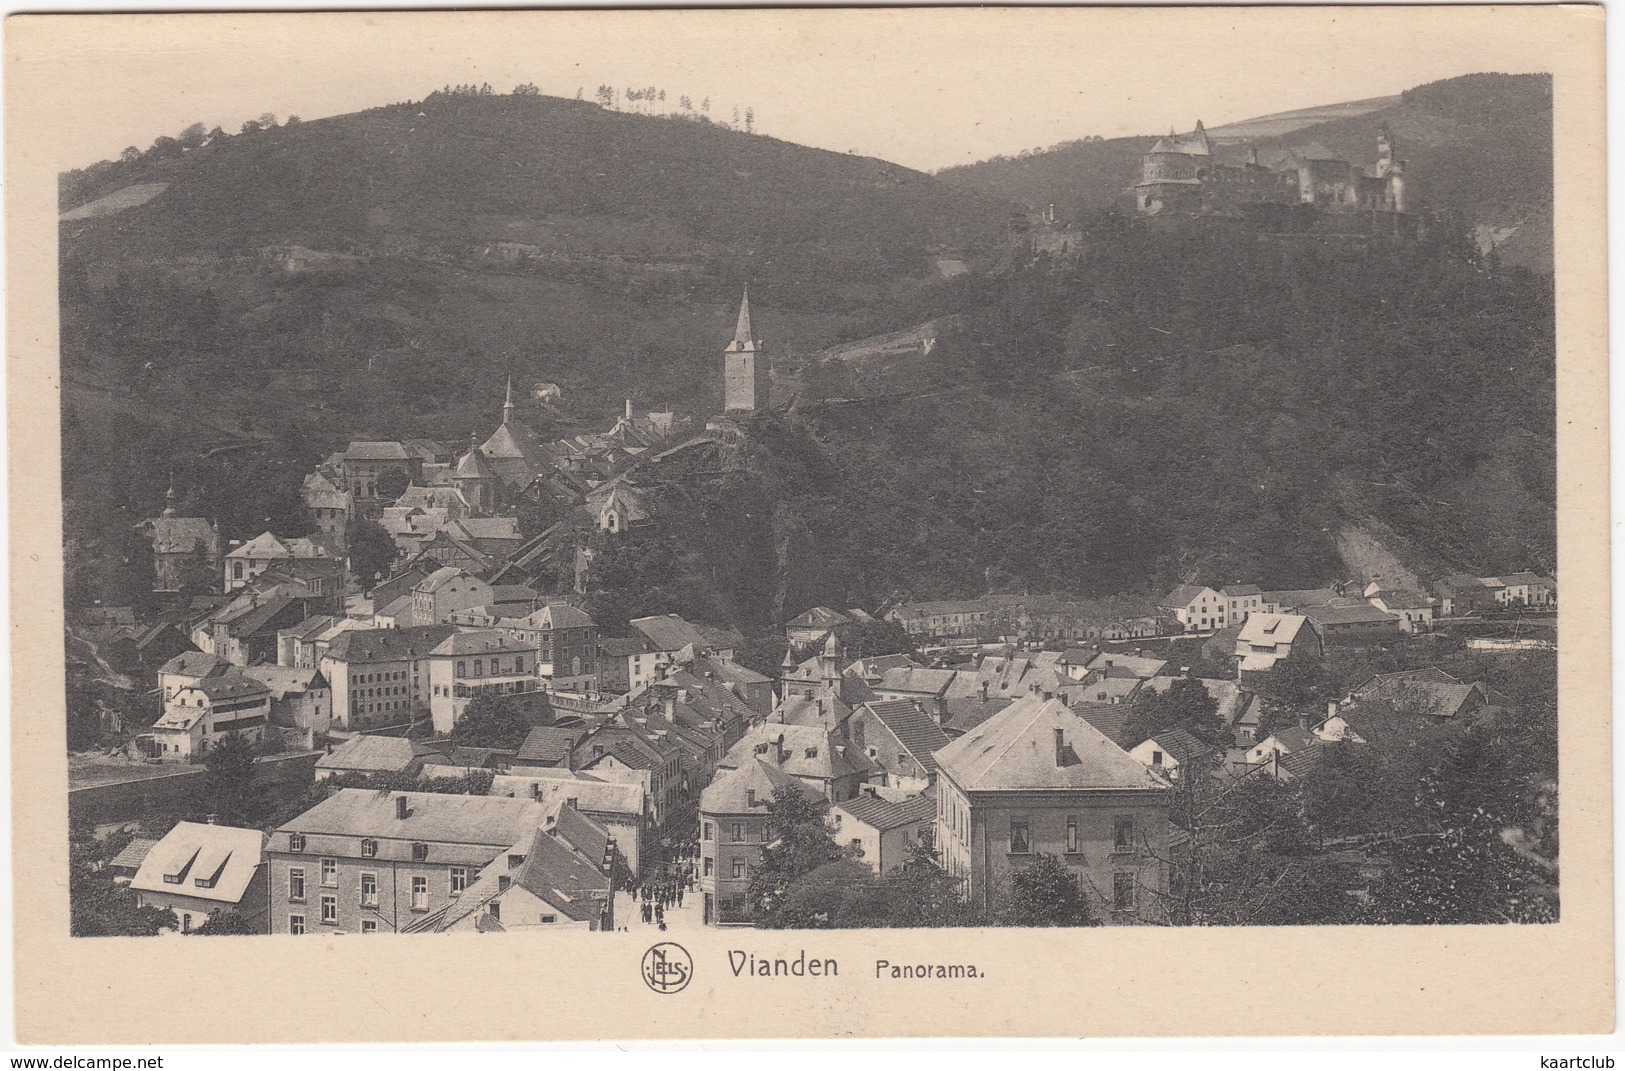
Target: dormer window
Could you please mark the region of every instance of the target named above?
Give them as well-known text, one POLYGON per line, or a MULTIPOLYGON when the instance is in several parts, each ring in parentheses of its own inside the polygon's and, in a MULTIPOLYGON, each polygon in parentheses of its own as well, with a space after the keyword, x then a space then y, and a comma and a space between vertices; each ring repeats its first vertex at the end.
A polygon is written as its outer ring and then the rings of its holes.
POLYGON ((374 839, 367 838, 361 841, 360 849, 362 857, 369 858, 376 857, 378 849, 378 842, 374 839))
POLYGON ((298 853, 305 851, 306 844, 305 835, 298 833, 291 833, 289 836, 289 851, 298 853))
POLYGON ((427 860, 428 854, 428 847, 427 843, 417 842, 412 844, 412 860, 416 862, 422 862, 427 860))

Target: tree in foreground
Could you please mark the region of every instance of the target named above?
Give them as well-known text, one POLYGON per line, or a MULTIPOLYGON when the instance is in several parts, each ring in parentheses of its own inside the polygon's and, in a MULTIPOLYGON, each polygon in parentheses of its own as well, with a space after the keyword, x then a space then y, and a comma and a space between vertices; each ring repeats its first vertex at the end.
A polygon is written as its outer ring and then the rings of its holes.
POLYGON ((748 895, 761 925, 769 927, 795 924, 781 921, 780 911, 792 886, 803 876, 824 865, 840 859, 843 853, 834 840, 825 821, 828 803, 792 786, 778 789, 768 807, 775 838, 763 848, 761 860, 749 877, 748 895))
POLYGON ((231 936, 240 935, 254 935, 263 932, 248 919, 238 912, 228 909, 223 909, 211 913, 205 922, 191 933, 200 936, 225 935, 231 936))
POLYGON ((230 735, 212 747, 206 759, 206 791, 210 809, 222 824, 247 827, 258 825, 263 816, 265 805, 263 790, 256 782, 254 749, 237 735, 230 735))
POLYGON ((1040 853, 1032 865, 1015 871, 1011 877, 1009 894, 998 914, 998 921, 1006 925, 1031 927, 1096 925, 1100 922, 1094 915, 1087 898, 1076 877, 1056 856, 1040 853))
POLYGON ((69 895, 70 903, 70 933, 76 937, 99 936, 153 936, 165 930, 178 928, 178 920, 172 910, 139 906, 136 895, 127 887, 116 884, 105 867, 107 857, 116 849, 128 844, 128 838, 100 843, 88 838, 80 838, 70 845, 69 895))
POLYGON ((364 588, 370 588, 374 582, 386 572, 397 556, 398 549, 389 534, 375 521, 369 518, 360 518, 350 524, 348 530, 348 553, 350 570, 360 581, 364 588))
POLYGON ((460 746, 515 750, 523 743, 531 728, 529 721, 518 708, 490 695, 479 695, 471 699, 449 734, 452 742, 460 746))

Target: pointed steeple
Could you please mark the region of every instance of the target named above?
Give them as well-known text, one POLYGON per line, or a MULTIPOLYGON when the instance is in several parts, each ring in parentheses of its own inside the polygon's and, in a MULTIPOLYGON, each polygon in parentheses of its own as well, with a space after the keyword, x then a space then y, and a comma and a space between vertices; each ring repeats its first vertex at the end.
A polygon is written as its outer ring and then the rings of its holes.
POLYGON ((514 407, 511 374, 507 379, 506 387, 505 400, 503 407, 502 425, 508 425, 514 407))
POLYGON ((738 316, 735 335, 731 349, 737 351, 755 351, 755 346, 750 321, 750 313, 748 289, 748 284, 744 292, 738 316))
POLYGON ((162 517, 173 517, 177 515, 176 502, 178 497, 174 485, 173 474, 171 474, 170 484, 166 492, 165 499, 165 506, 161 513, 162 517))

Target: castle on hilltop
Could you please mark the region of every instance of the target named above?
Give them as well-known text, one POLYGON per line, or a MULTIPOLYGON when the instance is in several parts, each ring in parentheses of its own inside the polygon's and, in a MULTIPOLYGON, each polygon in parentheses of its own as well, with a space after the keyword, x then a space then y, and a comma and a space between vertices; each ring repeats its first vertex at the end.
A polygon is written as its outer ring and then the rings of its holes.
POLYGON ((726 347, 724 353, 724 413, 750 413, 768 408, 768 384, 766 355, 762 353, 760 343, 753 336, 750 319, 748 286, 744 293, 737 320, 735 337, 726 347))
POLYGON ((1262 162, 1257 148, 1248 149, 1242 161, 1226 161, 1199 120, 1190 134, 1172 134, 1157 141, 1143 158, 1141 181, 1132 188, 1136 213, 1143 216, 1191 214, 1206 215, 1235 215, 1247 204, 1313 205, 1329 210, 1404 214, 1411 210, 1415 192, 1407 188, 1406 160, 1396 159, 1396 142, 1386 124, 1379 129, 1377 163, 1370 169, 1334 157, 1330 150, 1316 142, 1294 149, 1279 151, 1262 162))

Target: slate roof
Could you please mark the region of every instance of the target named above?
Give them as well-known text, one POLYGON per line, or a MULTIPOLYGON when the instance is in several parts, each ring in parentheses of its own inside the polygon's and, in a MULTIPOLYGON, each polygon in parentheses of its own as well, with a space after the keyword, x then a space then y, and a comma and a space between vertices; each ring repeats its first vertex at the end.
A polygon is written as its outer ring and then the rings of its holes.
POLYGON ((1319 739, 1309 730, 1297 725, 1291 725, 1276 730, 1270 737, 1283 747, 1279 749, 1288 754, 1314 746, 1320 743, 1319 739))
POLYGON ((1074 790, 1163 790, 1168 782, 1142 765, 1094 726, 1057 700, 1030 697, 1019 700, 971 732, 937 752, 938 766, 966 791, 1074 790), (1056 765, 1055 731, 1060 730, 1064 737, 1063 763, 1056 765))
POLYGON ((1104 671, 1111 675, 1113 670, 1125 670, 1137 678, 1148 679, 1159 675, 1168 667, 1167 660, 1157 658, 1131 655, 1115 651, 1104 651, 1086 665, 1089 671, 1104 671))
POLYGON ((844 614, 824 606, 815 606, 787 622, 786 627, 803 629, 812 628, 827 629, 850 623, 852 619, 844 614))
POLYGON ((1249 614, 1238 635, 1237 642, 1256 647, 1274 647, 1293 643, 1308 619, 1301 614, 1290 614, 1254 612, 1249 614))
POLYGON ((607 638, 599 640, 599 646, 600 654, 611 657, 627 657, 647 653, 651 653, 652 649, 648 641, 640 636, 631 638, 607 638))
POLYGON ((676 652, 687 646, 704 647, 709 646, 705 637, 695 625, 674 614, 666 614, 633 619, 629 623, 632 628, 641 633, 653 644, 657 651, 676 652))
POLYGON ((827 781, 854 775, 865 775, 875 767, 855 749, 845 746, 822 727, 770 722, 753 727, 729 749, 719 766, 738 767, 758 758, 775 761, 778 747, 783 746, 784 758, 778 765, 785 772, 795 776, 827 781))
POLYGON ((1009 706, 1015 700, 991 696, 987 701, 975 696, 951 698, 946 701, 946 711, 942 725, 944 730, 961 736, 982 724, 995 714, 1009 706))
POLYGON ((207 520, 202 518, 172 517, 161 516, 147 520, 155 554, 189 553, 195 550, 211 551, 217 545, 218 535, 207 520))
POLYGON ((538 764, 546 766, 556 766, 566 762, 572 748, 588 731, 584 728, 570 728, 554 726, 532 728, 517 752, 516 761, 522 764, 538 764))
POLYGON ((948 744, 949 739, 940 726, 913 700, 876 700, 865 704, 890 730, 912 757, 931 773, 937 771, 935 752, 948 744))
POLYGON ((1310 606, 1303 608, 1303 615, 1319 626, 1384 622, 1397 625, 1399 619, 1394 615, 1378 609, 1366 603, 1355 605, 1346 605, 1310 606))
POLYGON ((1339 597, 1333 589, 1327 588, 1318 589, 1299 589, 1268 591, 1264 593, 1264 601, 1289 609, 1302 610, 1307 607, 1329 605, 1339 597))
POLYGON ((595 628, 595 622, 587 613, 580 609, 565 603, 555 603, 542 607, 523 620, 527 626, 543 630, 574 628, 595 628))
POLYGON ((493 778, 490 795, 530 799, 557 806, 573 798, 581 811, 632 816, 639 819, 646 811, 646 798, 643 786, 638 783, 605 781, 564 770, 522 774, 500 774, 493 778))
POLYGON ((456 631, 452 625, 427 625, 408 628, 386 629, 351 629, 340 634, 329 647, 329 658, 352 664, 401 661, 424 657, 437 645, 456 631))
POLYGON ((885 672, 876 688, 880 692, 898 691, 929 695, 940 695, 953 684, 956 674, 955 670, 923 668, 911 665, 891 669, 885 672))
POLYGON ((430 653, 437 656, 451 656, 478 655, 496 652, 511 652, 529 653, 537 650, 533 645, 522 643, 503 630, 471 630, 454 632, 434 647, 430 653))
POLYGON ((719 771, 715 779, 702 791, 699 806, 700 813, 719 815, 765 814, 777 791, 787 788, 799 792, 810 800, 822 800, 824 796, 815 789, 769 762, 754 758, 736 768, 719 771))
POLYGON ((341 790, 276 830, 279 835, 295 832, 313 835, 325 834, 410 841, 490 846, 499 849, 515 843, 543 825, 549 811, 545 805, 517 798, 410 792, 403 793, 351 788, 341 790), (397 818, 395 798, 403 796, 409 800, 407 818, 397 818))
POLYGON ((1408 609, 1425 609, 1433 606, 1433 600, 1416 592, 1383 590, 1375 593, 1371 596, 1371 600, 1380 600, 1389 610, 1408 609))
POLYGON ((344 742, 316 761, 316 769, 385 772, 404 772, 421 756, 410 740, 398 737, 361 735, 344 742))
POLYGON ((1185 584, 1174 588, 1158 605, 1162 607, 1172 609, 1178 609, 1186 607, 1211 589, 1205 586, 1185 584))
POLYGON ((357 441, 350 443, 342 457, 349 460, 407 460, 410 455, 399 441, 357 441))
POLYGON ((175 656, 163 665, 159 672, 163 674, 181 675, 202 678, 231 672, 237 667, 219 656, 198 651, 186 651, 175 656))
POLYGON ((1214 749, 1198 740, 1187 731, 1181 728, 1171 728, 1156 733, 1149 739, 1158 745, 1159 749, 1179 763, 1185 763, 1210 753, 1214 749))
POLYGON ((1088 702, 1075 702, 1069 707, 1073 712, 1088 722, 1108 739, 1119 746, 1132 746, 1140 742, 1126 740, 1124 731, 1131 714, 1131 705, 1088 702))
POLYGON ((259 681, 238 672, 207 677, 186 686, 200 691, 213 702, 269 696, 269 689, 259 681))
POLYGON ((851 799, 835 804, 835 808, 849 815, 852 819, 883 832, 913 824, 933 820, 936 810, 935 794, 930 791, 910 797, 901 803, 886 800, 873 793, 865 792, 851 799))
POLYGON ((140 891, 177 894, 228 904, 239 904, 262 861, 263 835, 260 830, 181 821, 148 851, 131 881, 130 888, 140 891), (167 882, 166 877, 181 879, 167 882))
POLYGON ((110 868, 118 869, 137 870, 151 850, 159 841, 151 838, 135 837, 112 859, 107 863, 110 868))
POLYGON ((1239 584, 1226 586, 1220 589, 1220 594, 1230 597, 1238 597, 1262 594, 1262 590, 1257 584, 1239 584))

